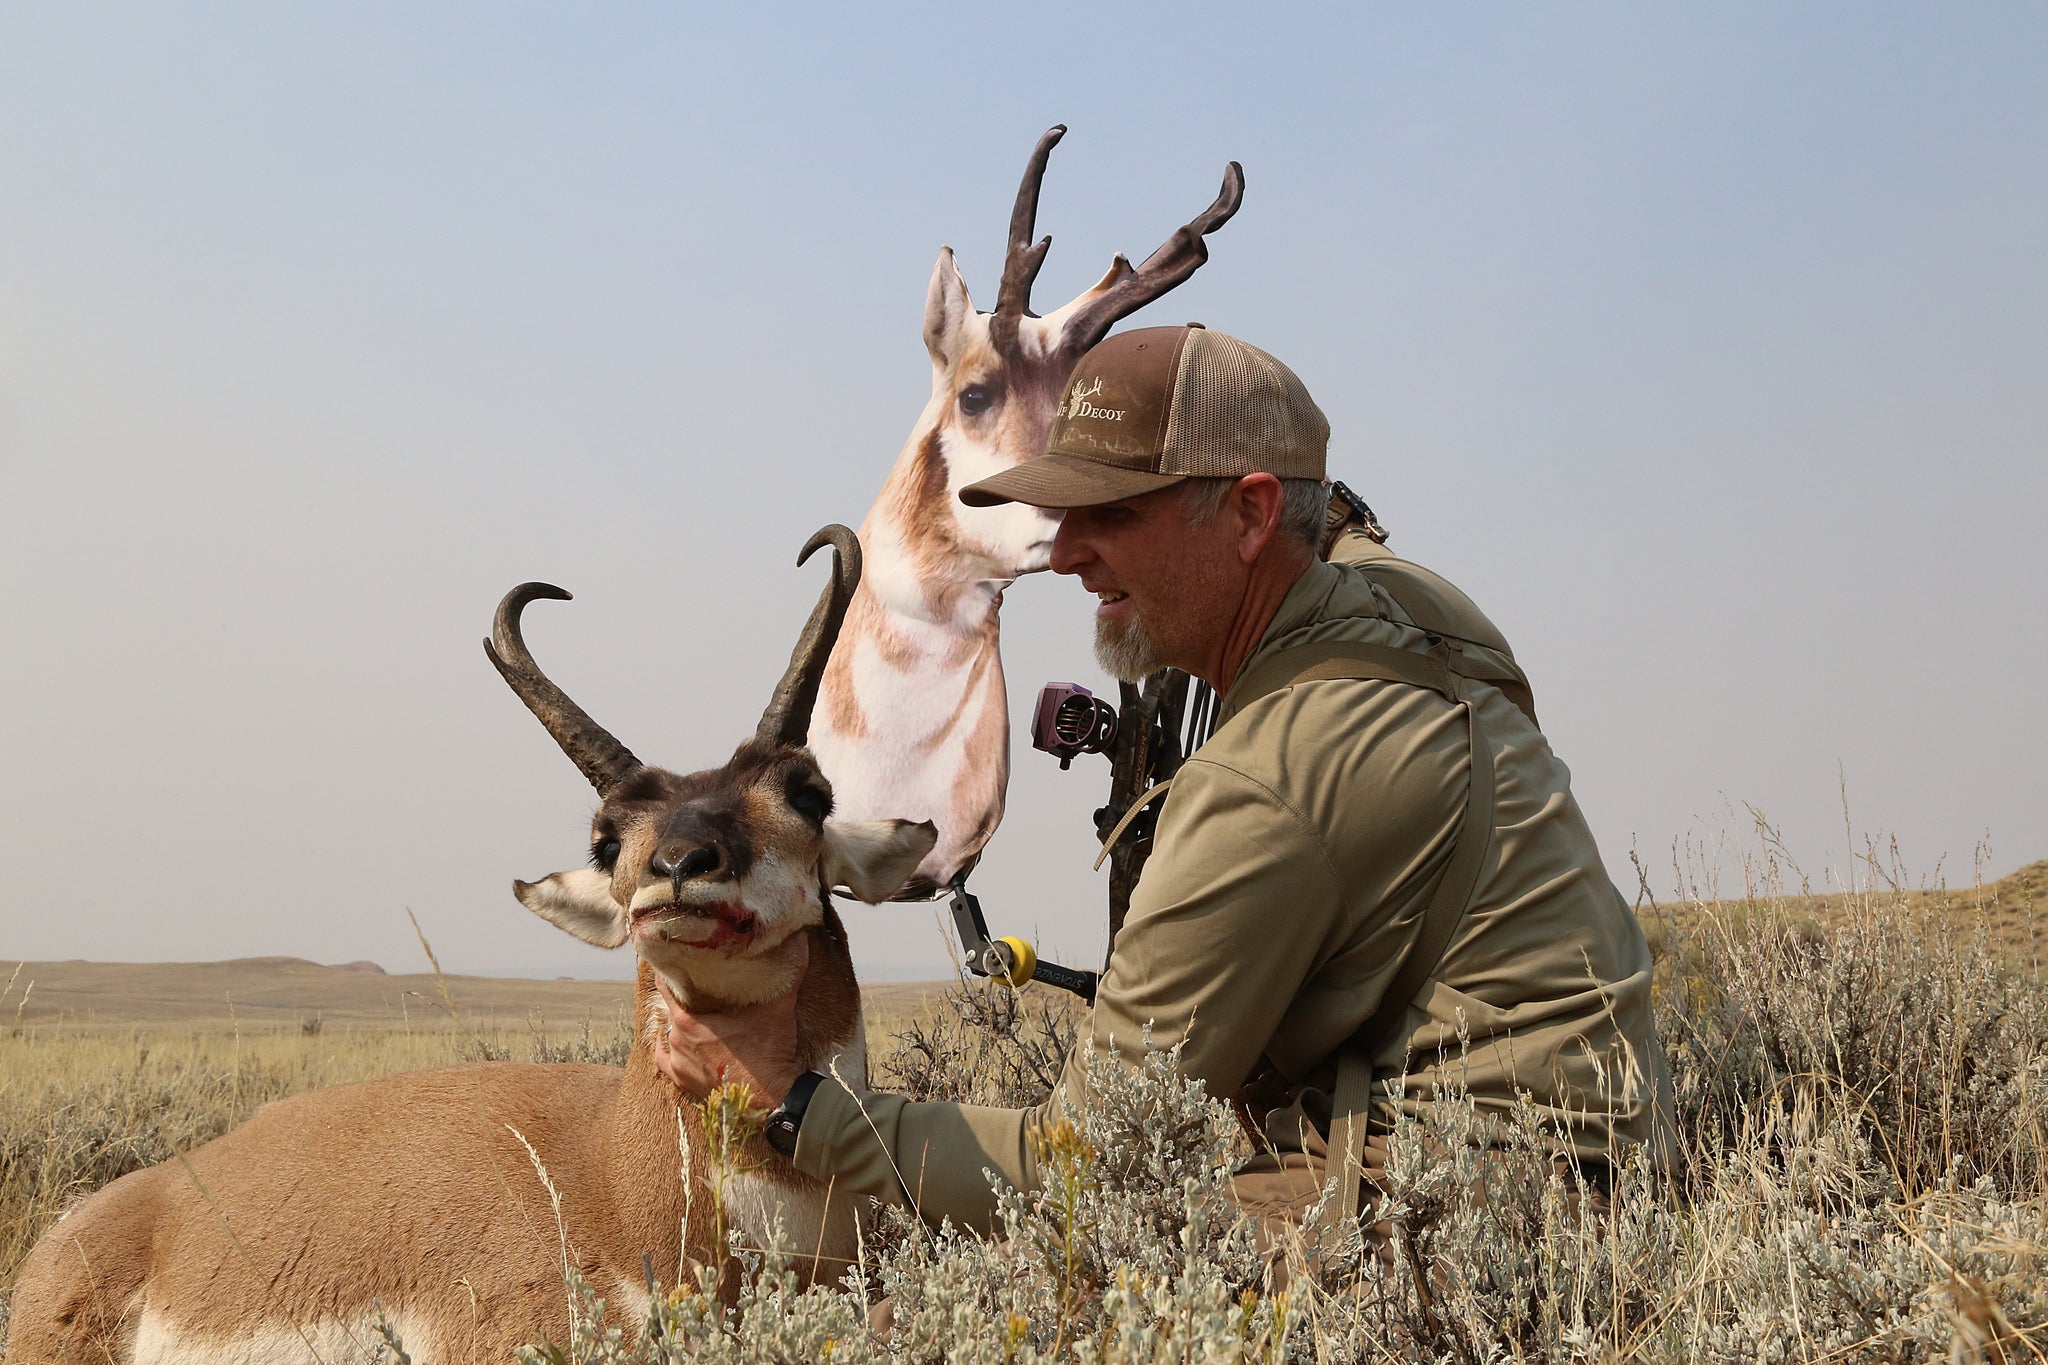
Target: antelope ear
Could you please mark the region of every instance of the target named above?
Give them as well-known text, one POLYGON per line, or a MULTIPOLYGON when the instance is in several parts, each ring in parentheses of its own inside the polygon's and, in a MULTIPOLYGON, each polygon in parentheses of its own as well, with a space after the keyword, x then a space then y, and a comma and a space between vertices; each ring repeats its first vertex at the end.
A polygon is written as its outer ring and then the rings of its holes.
POLYGON ((823 877, 828 886, 844 886, 867 903, 879 903, 904 887, 936 843, 936 827, 929 821, 884 820, 868 822, 828 822, 824 829, 823 877))
POLYGON ((580 868, 551 875, 535 883, 513 881, 514 896, 530 911, 585 942, 607 949, 623 945, 629 937, 629 917, 610 895, 611 877, 593 868, 580 868))
POLYGON ((967 287, 956 266, 951 248, 943 247, 929 284, 924 325, 924 340, 934 364, 942 368, 950 366, 960 353, 964 323, 975 313, 967 287))

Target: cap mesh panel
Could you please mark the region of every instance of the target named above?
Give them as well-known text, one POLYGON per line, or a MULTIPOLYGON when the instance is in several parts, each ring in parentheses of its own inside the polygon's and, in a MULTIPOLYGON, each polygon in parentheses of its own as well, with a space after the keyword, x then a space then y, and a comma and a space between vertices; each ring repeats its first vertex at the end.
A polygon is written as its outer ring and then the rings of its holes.
POLYGON ((1268 472, 1283 478, 1324 478, 1329 424, 1297 376, 1289 368, 1264 351, 1220 332, 1197 330, 1187 337, 1166 431, 1161 471, 1197 477, 1239 476, 1254 472, 1268 472))

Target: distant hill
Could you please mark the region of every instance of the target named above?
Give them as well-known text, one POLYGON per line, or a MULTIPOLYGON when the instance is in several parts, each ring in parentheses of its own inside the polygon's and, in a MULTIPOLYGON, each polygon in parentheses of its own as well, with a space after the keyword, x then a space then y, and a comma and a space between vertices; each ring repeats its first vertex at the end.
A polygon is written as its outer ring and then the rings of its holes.
MULTIPOLYGON (((1925 890, 1900 890, 1896 904, 1906 917, 1941 915, 1966 934, 1981 930, 1995 951, 2016 969, 2037 972, 2048 966, 2048 859, 2024 867, 1999 880, 1979 886, 1925 890)), ((1804 895, 1787 892, 1782 901, 1791 912, 1824 925, 1841 920, 1850 912, 1851 897, 1845 894, 1804 895)), ((1683 904, 1648 907, 1641 913, 1647 925, 1660 915, 1668 915, 1675 925, 1700 912, 1697 906, 1683 904)), ((1894 903, 1892 889, 1880 885, 1871 893, 1879 906, 1889 909, 1894 903)), ((1733 898, 1714 904, 1739 906, 1740 901, 1733 898)))
MULTIPOLYGON (((0 958, 0 988, 15 980, 0 996, 0 1028, 18 1021, 25 1026, 111 1028, 158 1025, 258 1029, 296 1027, 318 1015, 322 1028, 432 1026, 449 1019, 449 1001, 467 1026, 479 1027, 523 1026, 536 1011, 552 1025, 571 1025, 589 1017, 601 1026, 623 1018, 633 998, 631 981, 532 980, 458 975, 390 974, 368 961, 329 967, 293 957, 263 957, 207 963, 144 964, 61 961, 12 963, 0 958)), ((922 998, 935 988, 928 985, 882 984, 863 988, 872 1005, 881 1008, 922 998)))

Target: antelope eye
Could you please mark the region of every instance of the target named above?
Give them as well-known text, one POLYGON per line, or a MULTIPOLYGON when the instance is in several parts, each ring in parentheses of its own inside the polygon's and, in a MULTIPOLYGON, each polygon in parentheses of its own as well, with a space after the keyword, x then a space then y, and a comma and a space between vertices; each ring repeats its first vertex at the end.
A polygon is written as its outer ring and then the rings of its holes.
POLYGON ((989 385, 978 383, 972 383, 962 388, 958 395, 958 406, 963 415, 971 417, 984 413, 995 401, 998 390, 989 385))
POLYGON ((593 843, 590 853, 590 862, 600 871, 610 872, 614 867, 621 851, 621 842, 615 838, 606 838, 593 843))
POLYGON ((808 821, 820 826, 830 813, 831 799, 827 793, 818 787, 803 783, 792 785, 787 794, 787 801, 791 808, 808 821))

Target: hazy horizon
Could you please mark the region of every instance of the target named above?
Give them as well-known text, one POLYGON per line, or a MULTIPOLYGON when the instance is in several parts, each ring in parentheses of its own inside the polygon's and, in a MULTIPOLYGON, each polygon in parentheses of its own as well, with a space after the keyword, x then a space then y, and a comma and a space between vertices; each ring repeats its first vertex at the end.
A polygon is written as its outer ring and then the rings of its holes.
MULTIPOLYGON (((980 306, 992 304, 1011 197, 1034 139, 1064 121, 1039 214, 1054 239, 1037 297, 1063 300, 1209 203, 1227 160, 1245 165, 1245 203, 1197 277, 1130 325, 1205 320, 1287 359, 1332 419, 1332 470, 1374 503, 1403 551, 1469 590, 1513 641, 1617 883, 1633 892, 1632 849, 1667 893, 1674 843, 1705 846, 1733 889, 1754 806, 1816 881, 1847 876, 1864 837, 1893 838, 1913 878, 1996 876, 2048 855, 2048 738, 2025 704, 2046 671, 2048 340, 2048 10, 2028 5, 1345 8, 1269 21, 1217 6, 679 12, 663 7, 182 8, 85 4, 0 11, 0 868, 0 958, 189 962, 275 954, 421 970, 410 906, 448 971, 610 976, 628 969, 521 910, 508 885, 577 863, 592 795, 486 663, 478 642, 503 591, 537 577, 576 592, 530 621, 534 651, 574 696, 650 761, 711 766, 751 729, 819 582, 791 561, 813 527, 860 520, 930 391, 919 326, 930 267, 950 243, 980 306)), ((1016 735, 1010 813, 974 880, 992 922, 1070 963, 1100 956, 1104 899, 1088 820, 1108 781, 1095 759, 1064 774, 1016 735)), ((1013 587, 1003 617, 1013 720, 1053 677, 1100 687, 1082 591, 1048 574, 1013 587)), ((900 980, 947 970, 946 934, 927 905, 847 913, 862 970, 900 980)))

